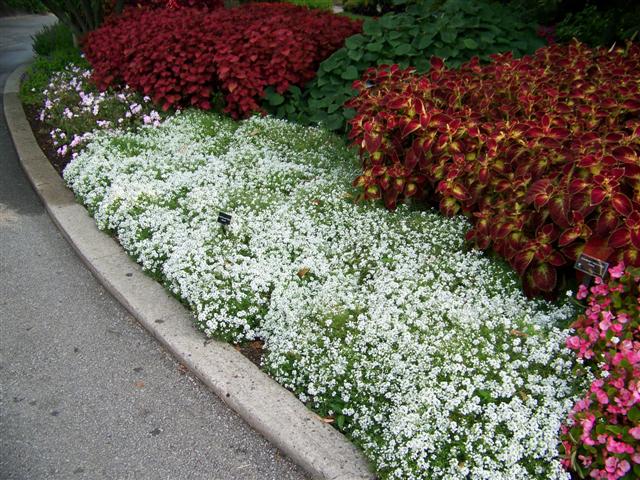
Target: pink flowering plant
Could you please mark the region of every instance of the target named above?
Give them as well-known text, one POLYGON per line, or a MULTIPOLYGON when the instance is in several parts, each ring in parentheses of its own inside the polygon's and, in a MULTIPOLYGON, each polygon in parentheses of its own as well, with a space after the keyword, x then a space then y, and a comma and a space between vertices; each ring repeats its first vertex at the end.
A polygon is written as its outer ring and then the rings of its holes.
POLYGON ((38 120, 50 127, 49 135, 58 155, 68 160, 75 156, 83 148, 96 132, 103 130, 134 130, 143 125, 157 126, 168 115, 164 112, 156 111, 149 97, 143 96, 126 86, 118 90, 108 90, 101 92, 90 82, 91 70, 79 65, 71 64, 52 74, 47 85, 41 92, 32 92, 33 99, 38 101, 38 120))
POLYGON ((568 421, 562 428, 563 465, 577 474, 579 478, 618 480, 640 479, 640 268, 626 268, 622 263, 609 269, 609 279, 607 283, 598 277, 591 288, 581 285, 577 295, 578 300, 586 299, 588 304, 585 313, 579 316, 572 326, 575 330, 575 335, 568 337, 566 343, 593 372, 595 377, 585 398, 579 400, 570 413, 568 421))

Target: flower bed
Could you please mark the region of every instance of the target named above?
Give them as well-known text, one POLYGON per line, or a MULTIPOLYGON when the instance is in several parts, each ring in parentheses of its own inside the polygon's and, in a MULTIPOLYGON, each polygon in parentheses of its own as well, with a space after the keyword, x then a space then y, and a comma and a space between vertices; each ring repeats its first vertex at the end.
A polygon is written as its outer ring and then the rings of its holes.
POLYGON ((563 347, 568 332, 558 327, 572 318, 573 308, 524 299, 515 276, 507 267, 463 246, 468 222, 402 206, 393 214, 371 205, 355 205, 347 196, 352 195, 349 180, 357 171, 354 155, 338 140, 323 132, 267 118, 253 118, 239 124, 205 112, 185 112, 155 127, 144 127, 137 133, 99 133, 65 170, 65 180, 103 228, 115 233, 126 250, 192 308, 198 325, 206 334, 237 342, 259 338, 265 341, 264 367, 281 383, 361 445, 384 478, 465 479, 566 479, 558 454, 559 428, 585 383, 574 376, 572 354, 563 347), (215 221, 220 210, 233 216, 227 228, 215 221))
POLYGON ((196 9, 130 9, 89 34, 84 44, 84 50, 94 70, 94 79, 101 88, 127 83, 136 90, 150 97, 164 109, 193 105, 206 109, 212 108, 211 97, 217 92, 223 93, 226 103, 225 111, 238 118, 261 110, 259 103, 268 85, 282 93, 292 85, 302 85, 314 77, 319 62, 341 47, 345 39, 360 30, 360 23, 322 10, 313 10, 284 3, 253 3, 238 8, 207 11, 196 9))
POLYGON ((578 356, 597 375, 586 397, 578 402, 570 414, 568 424, 562 427, 565 466, 579 473, 583 478, 588 474, 591 478, 611 480, 640 478, 640 269, 628 268, 625 272, 624 263, 609 270, 610 279, 607 283, 598 278, 595 285, 589 289, 583 286, 577 294, 580 299, 588 298, 588 309, 574 324, 576 335, 567 338, 567 346, 576 351, 578 356))
POLYGON ((573 275, 572 265, 583 250, 599 247, 598 258, 640 266, 640 50, 640 46, 631 43, 611 50, 587 48, 576 42, 569 45, 556 45, 538 50, 534 56, 513 59, 510 54, 497 55, 489 65, 481 66, 476 58, 456 70, 445 68, 442 59, 432 58, 432 70, 423 76, 394 66, 369 71, 362 80, 355 83, 360 93, 349 105, 359 110, 351 122, 351 136, 362 152, 363 172, 356 181, 366 198, 383 198, 389 209, 410 196, 438 201, 443 214, 465 213, 475 224, 467 237, 480 249, 491 248, 506 259, 522 277, 526 291, 533 295, 553 291, 566 275, 573 275))

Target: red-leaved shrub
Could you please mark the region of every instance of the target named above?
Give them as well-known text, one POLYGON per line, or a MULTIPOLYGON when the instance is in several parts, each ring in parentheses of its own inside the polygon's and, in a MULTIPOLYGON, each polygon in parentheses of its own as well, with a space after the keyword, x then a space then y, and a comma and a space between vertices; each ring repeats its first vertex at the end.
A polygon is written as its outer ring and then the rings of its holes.
POLYGON ((360 31, 361 23, 320 10, 313 10, 284 3, 255 3, 231 9, 222 8, 211 11, 187 8, 177 9, 128 9, 122 15, 107 22, 104 26, 88 35, 84 45, 85 55, 94 68, 94 79, 101 89, 122 82, 150 96, 165 109, 186 105, 194 105, 206 109, 211 108, 210 97, 216 91, 223 92, 226 102, 226 110, 236 118, 261 111, 259 103, 268 85, 282 93, 292 85, 302 85, 312 79, 320 62, 343 45, 345 38, 360 31))
POLYGON ((369 70, 361 81, 353 83, 360 95, 346 105, 358 111, 350 123, 351 137, 360 148, 364 173, 353 183, 363 188, 364 199, 382 198, 389 209, 411 196, 435 199, 446 216, 461 212, 472 218, 473 226, 467 237, 480 249, 492 248, 508 260, 522 277, 527 294, 550 292, 556 287, 558 267, 569 266, 585 248, 610 260, 640 266, 640 46, 632 44, 609 51, 605 49, 591 50, 578 43, 545 47, 532 56, 516 60, 509 54, 495 55, 491 63, 481 67, 476 58, 455 71, 446 69, 442 60, 433 57, 430 73, 421 76, 395 66, 369 70))

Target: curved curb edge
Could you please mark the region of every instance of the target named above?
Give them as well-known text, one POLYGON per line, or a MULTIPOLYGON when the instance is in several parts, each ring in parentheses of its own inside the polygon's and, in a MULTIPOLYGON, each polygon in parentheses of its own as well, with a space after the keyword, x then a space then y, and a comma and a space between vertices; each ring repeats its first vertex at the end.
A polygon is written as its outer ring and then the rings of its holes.
POLYGON ((4 90, 4 112, 9 130, 23 169, 53 222, 96 278, 118 301, 182 363, 250 425, 315 479, 332 480, 371 480, 376 479, 362 453, 340 433, 322 421, 320 417, 309 410, 292 394, 274 381, 230 345, 219 341, 207 340, 194 328, 192 315, 157 282, 144 274, 140 266, 135 263, 115 240, 98 230, 85 208, 76 202, 73 195, 38 146, 18 96, 20 81, 26 69, 25 64, 15 70, 7 79, 4 90))

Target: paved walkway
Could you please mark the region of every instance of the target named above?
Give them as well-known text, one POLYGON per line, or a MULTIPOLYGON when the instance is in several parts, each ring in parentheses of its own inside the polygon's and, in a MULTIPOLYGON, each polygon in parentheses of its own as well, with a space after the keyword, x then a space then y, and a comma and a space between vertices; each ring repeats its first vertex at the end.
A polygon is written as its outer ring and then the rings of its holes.
MULTIPOLYGON (((306 478, 302 472, 283 457, 211 393, 182 369, 91 276, 48 218, 20 168, 3 118, 0 114, 0 479, 134 479, 289 480, 306 478)), ((52 18, 43 16, 0 17, 0 88, 4 85, 8 73, 30 58, 29 37, 52 18)))

